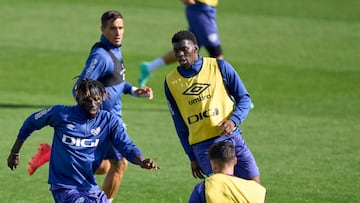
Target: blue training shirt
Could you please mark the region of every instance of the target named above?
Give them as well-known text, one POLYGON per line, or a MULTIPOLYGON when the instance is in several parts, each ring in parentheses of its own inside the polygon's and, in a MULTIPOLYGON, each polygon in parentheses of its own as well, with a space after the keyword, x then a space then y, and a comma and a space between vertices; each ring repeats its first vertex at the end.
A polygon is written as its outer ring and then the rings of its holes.
MULTIPOLYGON (((114 63, 111 57, 108 52, 104 49, 100 47, 95 47, 97 48, 92 49, 88 58, 85 66, 81 74, 78 79, 73 88, 73 95, 75 95, 75 86, 77 82, 86 78, 97 80, 100 78, 113 73, 114 71, 114 63)), ((127 81, 124 81, 119 84, 107 87, 106 88, 110 96, 102 103, 101 109, 105 110, 117 115, 121 118, 122 116, 122 94, 132 94, 132 90, 133 86, 127 81)), ((114 55, 119 61, 123 61, 121 47, 115 46, 110 43, 102 34, 99 41, 106 46, 114 55)))
MULTIPOLYGON (((251 100, 250 96, 245 87, 240 77, 235 70, 229 63, 224 60, 217 60, 223 80, 225 86, 229 94, 233 99, 235 104, 235 108, 230 118, 237 126, 239 126, 246 118, 250 109, 251 100)), ((178 136, 182 145, 190 160, 195 160, 195 156, 189 143, 188 138, 189 133, 186 124, 181 115, 174 99, 165 81, 164 85, 165 95, 167 99, 169 107, 178 136)), ((191 77, 199 73, 202 67, 203 57, 199 56, 198 60, 188 69, 184 69, 177 66, 177 69, 183 77, 191 77)), ((212 140, 208 140, 211 142, 224 140, 237 135, 241 133, 241 129, 237 128, 231 135, 218 137, 212 140)), ((202 144, 207 144, 206 141, 202 144)), ((197 143, 200 145, 203 143, 197 143)))
POLYGON ((33 114, 25 120, 18 134, 18 138, 24 141, 36 130, 38 130, 46 126, 50 126, 54 129, 54 133, 50 161, 48 183, 51 184, 51 189, 64 188, 70 189, 87 190, 98 188, 94 174, 99 165, 93 160, 102 160, 105 151, 108 147, 113 145, 122 155, 132 162, 137 155, 142 155, 141 151, 136 146, 129 137, 124 128, 120 118, 106 111, 100 110, 95 118, 88 119, 86 114, 79 105, 73 106, 68 106, 56 105, 33 114))

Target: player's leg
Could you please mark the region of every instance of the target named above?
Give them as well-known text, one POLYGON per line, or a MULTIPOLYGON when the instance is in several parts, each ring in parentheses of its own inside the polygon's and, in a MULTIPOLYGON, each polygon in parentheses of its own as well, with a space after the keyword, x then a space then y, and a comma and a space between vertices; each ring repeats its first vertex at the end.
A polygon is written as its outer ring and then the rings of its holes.
POLYGON ((209 56, 214 58, 223 59, 223 54, 222 54, 220 38, 216 21, 216 9, 211 10, 207 9, 206 10, 186 9, 186 15, 188 22, 189 26, 189 30, 196 36, 198 43, 199 47, 203 46, 208 50, 209 56))
POLYGON ((235 176, 246 179, 253 180, 261 184, 260 175, 260 173, 257 165, 255 159, 250 150, 247 146, 241 135, 237 136, 231 139, 236 149, 237 163, 235 167, 234 174, 235 176))
POLYGON ((151 75, 151 73, 160 68, 166 65, 176 62, 176 58, 174 53, 173 50, 171 50, 162 56, 156 58, 149 62, 142 62, 139 67, 140 69, 139 83, 140 87, 141 87, 145 86, 147 82, 151 75))
POLYGON ((107 173, 103 183, 102 188, 106 194, 110 202, 112 201, 112 200, 116 195, 118 191, 122 181, 123 176, 126 170, 128 165, 128 161, 113 147, 115 146, 110 146, 112 147, 108 147, 106 153, 105 151, 105 156, 101 156, 105 160, 102 160, 100 166, 96 169, 96 174, 107 173))
POLYGON ((28 171, 29 175, 33 175, 37 169, 46 163, 49 162, 50 158, 51 151, 51 147, 49 144, 45 143, 41 143, 35 156, 33 156, 28 164, 28 171))
POLYGON ((124 158, 119 159, 121 160, 110 160, 111 165, 109 170, 104 180, 102 188, 106 194, 110 202, 111 202, 117 193, 122 181, 123 175, 124 175, 128 165, 128 161, 124 158))
POLYGON ((209 142, 210 143, 205 145, 204 143, 196 145, 196 144, 192 146, 193 151, 196 159, 201 169, 204 173, 204 175, 209 176, 213 173, 210 162, 208 158, 208 149, 211 143, 209 142))
POLYGON ((95 174, 100 175, 108 173, 110 170, 111 165, 110 160, 103 160, 98 168, 96 169, 95 174))

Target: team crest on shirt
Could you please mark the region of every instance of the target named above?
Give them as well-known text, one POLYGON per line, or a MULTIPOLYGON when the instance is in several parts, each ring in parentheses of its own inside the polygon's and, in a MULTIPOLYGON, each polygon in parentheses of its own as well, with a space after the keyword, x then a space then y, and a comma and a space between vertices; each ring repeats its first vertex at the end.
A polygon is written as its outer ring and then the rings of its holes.
POLYGON ((100 133, 101 129, 102 128, 98 127, 95 129, 91 129, 91 131, 90 131, 92 135, 96 136, 97 135, 100 133))
POLYGON ((85 199, 84 197, 80 197, 76 199, 75 203, 82 203, 86 200, 85 199))

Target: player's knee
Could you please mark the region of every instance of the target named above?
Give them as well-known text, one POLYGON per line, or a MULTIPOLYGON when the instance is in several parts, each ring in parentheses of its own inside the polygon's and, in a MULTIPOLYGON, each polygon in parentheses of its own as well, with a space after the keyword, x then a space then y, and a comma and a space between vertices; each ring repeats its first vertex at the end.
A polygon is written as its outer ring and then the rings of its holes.
POLYGON ((111 160, 111 167, 116 171, 121 171, 121 172, 126 170, 128 166, 128 162, 125 158, 121 158, 121 159, 117 161, 113 160, 111 160))
POLYGON ((101 163, 101 164, 97 170, 96 169, 95 174, 99 175, 104 174, 108 172, 109 172, 109 171, 111 167, 110 161, 108 160, 103 160, 101 163))
POLYGON ((221 46, 219 45, 220 46, 211 47, 207 46, 205 47, 207 50, 209 54, 209 56, 215 58, 219 59, 223 59, 223 56, 221 46))

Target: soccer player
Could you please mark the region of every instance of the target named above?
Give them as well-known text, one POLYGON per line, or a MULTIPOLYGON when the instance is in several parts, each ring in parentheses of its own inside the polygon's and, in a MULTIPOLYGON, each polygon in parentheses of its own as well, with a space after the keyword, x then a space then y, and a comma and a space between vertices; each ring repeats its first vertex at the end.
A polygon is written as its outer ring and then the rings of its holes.
MULTIPOLYGON (((108 111, 120 118, 122 117, 122 94, 129 94, 136 97, 144 97, 152 100, 153 93, 151 88, 147 87, 137 88, 125 80, 125 68, 122 55, 121 48, 125 27, 124 24, 124 19, 121 13, 114 10, 104 12, 101 18, 101 32, 100 41, 94 44, 92 48, 83 70, 77 81, 79 81, 85 78, 89 78, 100 81, 105 86, 109 96, 102 104, 101 109, 108 111)), ((102 163, 97 171, 97 174, 102 174, 107 173, 106 177, 102 186, 110 201, 114 198, 120 186, 124 174, 127 168, 127 160, 118 152, 113 153, 111 151, 102 163)), ((30 175, 34 173, 36 169, 48 161, 50 156, 50 146, 45 144, 41 144, 37 154, 33 158, 30 162, 28 170, 30 175)), ((75 84, 72 92, 75 93, 75 84)))
POLYGON ((107 149, 112 146, 132 163, 146 169, 158 169, 159 167, 150 159, 144 159, 142 153, 129 137, 120 118, 107 111, 100 110, 100 106, 107 96, 107 92, 103 85, 98 81, 89 79, 85 79, 78 82, 75 89, 75 97, 78 105, 70 106, 56 105, 42 110, 31 115, 25 120, 20 130, 16 140, 7 159, 8 167, 12 170, 16 169, 20 161, 20 151, 24 143, 27 139, 35 130, 39 130, 46 126, 51 126, 54 130, 53 140, 51 150, 48 182, 55 202, 91 202, 108 203, 106 195, 98 186, 95 179, 95 171, 105 157, 107 149))
POLYGON ((220 141, 211 145, 208 151, 208 157, 214 174, 199 183, 195 186, 189 199, 188 203, 217 203, 221 202, 256 203, 264 203, 265 201, 266 190, 263 186, 252 180, 247 180, 239 178, 233 175, 234 173, 234 168, 237 162, 235 151, 235 148, 231 142, 220 141))
MULTIPOLYGON (((189 26, 188 30, 194 33, 197 38, 199 47, 204 46, 208 52, 210 57, 221 59, 223 58, 223 52, 222 54, 220 39, 216 21, 216 8, 218 4, 218 0, 181 0, 185 7, 186 18, 189 26)), ((140 64, 140 70, 139 83, 140 87, 145 86, 152 72, 159 68, 172 63, 176 62, 176 58, 174 54, 173 50, 172 50, 162 56, 158 57, 153 60, 149 62, 144 62, 140 64)))
POLYGON ((236 154, 238 161, 235 167, 234 175, 239 177, 252 180, 260 183, 260 174, 255 160, 241 135, 242 133, 239 126, 246 118, 250 109, 251 99, 240 77, 234 69, 227 61, 208 57, 203 57, 198 54, 199 49, 195 35, 189 31, 179 31, 173 35, 172 40, 173 49, 179 65, 166 76, 164 85, 165 93, 168 102, 169 108, 178 136, 183 147, 190 160, 192 173, 195 178, 203 178, 213 173, 209 160, 207 157, 207 151, 211 144, 222 141, 227 141, 232 142, 236 148, 236 154))
MULTIPOLYGON (((198 48, 205 47, 210 57, 220 59, 224 59, 223 53, 222 51, 220 38, 216 20, 216 16, 217 8, 219 0, 181 0, 185 6, 186 17, 188 24, 188 31, 192 32, 196 37, 198 44, 198 48)), ((173 63, 177 61, 173 50, 170 51, 161 56, 156 58, 149 62, 142 62, 139 67, 140 71, 139 79, 138 79, 140 87, 145 86, 151 75, 151 73, 160 68, 173 63)), ((250 109, 253 109, 255 106, 252 101, 250 104, 250 109)))

